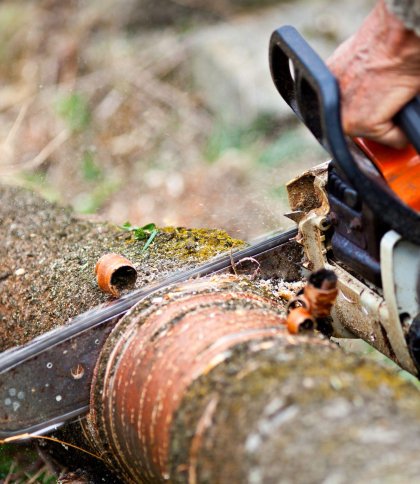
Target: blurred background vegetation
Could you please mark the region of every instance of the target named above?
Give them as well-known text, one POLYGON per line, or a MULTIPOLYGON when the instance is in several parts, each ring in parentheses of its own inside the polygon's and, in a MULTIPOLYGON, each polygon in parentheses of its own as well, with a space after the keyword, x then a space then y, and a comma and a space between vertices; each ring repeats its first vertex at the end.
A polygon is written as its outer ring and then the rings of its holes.
MULTIPOLYGON (((292 1, 270 0, 73 0, 4 0, 0 4, 0 174, 2 182, 19 184, 32 188, 51 200, 70 205, 78 212, 120 224, 128 220, 135 225, 147 224, 224 228, 234 237, 249 239, 268 231, 285 228, 289 222, 281 215, 288 209, 284 184, 295 175, 327 158, 303 127, 299 126, 272 86, 267 59, 269 36, 275 28, 286 23, 295 25, 325 57, 355 29, 369 9, 371 2, 359 0, 304 0, 292 1)), ((45 463, 29 449, 17 453, 8 445, 0 448, 0 482, 53 482, 45 463)))
POLYGON ((366 2, 348 2, 345 16, 342 9, 347 2, 259 0, 217 0, 211 3, 200 0, 70 0, 6 1, 0 3, 0 172, 3 180, 23 184, 40 192, 49 199, 72 205, 81 214, 94 214, 117 223, 128 220, 139 225, 149 222, 165 225, 222 227, 237 237, 245 239, 288 224, 281 214, 286 210, 284 183, 305 168, 326 159, 310 136, 295 121, 272 86, 267 59, 268 40, 273 29, 284 23, 295 24, 326 55, 354 28, 367 10, 366 2))

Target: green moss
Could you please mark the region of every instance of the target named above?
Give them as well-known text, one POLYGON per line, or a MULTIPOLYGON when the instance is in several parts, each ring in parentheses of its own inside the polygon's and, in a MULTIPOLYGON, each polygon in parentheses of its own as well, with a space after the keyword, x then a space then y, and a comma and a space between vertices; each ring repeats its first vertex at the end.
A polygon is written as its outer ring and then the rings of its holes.
POLYGON ((223 252, 233 249, 241 248, 245 245, 243 241, 231 238, 225 231, 214 229, 189 229, 182 227, 167 227, 160 229, 161 234, 156 237, 154 249, 159 252, 159 242, 163 243, 164 254, 168 257, 176 257, 184 260, 193 257, 200 261, 205 261, 223 252))

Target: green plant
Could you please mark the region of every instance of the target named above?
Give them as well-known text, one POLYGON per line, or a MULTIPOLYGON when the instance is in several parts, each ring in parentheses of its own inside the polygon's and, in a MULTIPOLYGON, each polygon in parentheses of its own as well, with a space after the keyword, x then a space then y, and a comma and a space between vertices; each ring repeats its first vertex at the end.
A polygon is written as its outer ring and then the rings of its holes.
POLYGON ((100 167, 96 164, 94 158, 94 154, 88 150, 84 152, 81 161, 81 166, 82 174, 84 179, 89 182, 96 181, 102 178, 102 171, 100 167))
POLYGON ((60 194, 57 189, 49 180, 47 174, 39 170, 40 171, 31 171, 33 172, 25 171, 21 172, 18 177, 19 181, 26 187, 41 194, 44 198, 51 202, 57 202, 60 198, 60 194))
POLYGON ((127 221, 119 228, 123 228, 122 229, 133 233, 134 239, 140 241, 147 240, 142 250, 142 253, 146 251, 153 241, 158 233, 158 229, 154 223, 150 223, 143 226, 142 227, 134 226, 129 222, 127 221))
POLYGON ((278 123, 269 115, 261 115, 248 125, 231 125, 224 122, 216 123, 208 139, 205 149, 205 156, 210 161, 216 161, 226 150, 233 149, 245 150, 254 144, 272 137, 278 131, 278 123))
POLYGON ((304 139, 302 137, 301 133, 295 130, 288 130, 272 143, 268 145, 258 158, 258 163, 267 166, 273 166, 280 165, 282 162, 291 158, 295 158, 303 153, 308 149, 309 143, 304 139))
POLYGON ((18 484, 33 482, 44 484, 51 484, 57 481, 56 477, 52 475, 45 465, 40 462, 36 451, 32 446, 24 445, 17 446, 10 444, 4 444, 0 446, 0 482, 6 482, 18 484), (39 465, 34 465, 37 460, 39 465))
POLYGON ((70 129, 75 132, 81 132, 89 126, 91 118, 91 115, 87 100, 85 98, 81 93, 74 92, 60 99, 57 104, 57 112, 67 123, 70 129))
POLYGON ((242 144, 242 133, 240 128, 236 127, 231 127, 224 125, 220 125, 215 127, 208 140, 205 150, 205 155, 208 160, 212 162, 218 159, 222 154, 225 151, 232 148, 239 149, 242 144))
POLYGON ((270 191, 270 194, 274 197, 285 201, 286 203, 288 199, 287 190, 287 189, 285 185, 279 185, 281 186, 277 186, 273 187, 270 191))
POLYGON ((120 186, 120 181, 115 179, 104 179, 94 185, 91 190, 81 193, 74 199, 73 204, 74 209, 78 212, 87 214, 96 212, 108 201, 110 197, 120 186))

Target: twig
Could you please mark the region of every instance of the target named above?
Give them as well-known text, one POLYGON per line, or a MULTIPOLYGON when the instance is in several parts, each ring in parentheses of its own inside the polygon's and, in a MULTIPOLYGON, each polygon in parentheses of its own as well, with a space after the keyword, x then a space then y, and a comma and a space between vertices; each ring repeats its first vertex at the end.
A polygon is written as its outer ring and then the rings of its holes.
POLYGON ((244 262, 246 261, 250 261, 255 263, 256 265, 257 263, 257 267, 254 271, 250 277, 253 279, 257 276, 260 271, 260 265, 259 261, 252 257, 247 257, 240 259, 237 263, 237 265, 239 265, 244 262))
POLYGON ((33 99, 30 99, 22 105, 17 117, 10 130, 3 143, 3 147, 7 149, 14 140, 19 129, 25 117, 29 107, 33 99))
POLYGON ((37 482, 38 479, 43 473, 48 471, 47 466, 44 465, 25 483, 28 484, 32 484, 36 482, 37 482))
POLYGON ((231 249, 229 253, 230 258, 231 266, 235 275, 238 276, 238 273, 236 269, 236 264, 233 258, 232 249, 231 249))
POLYGON ((246 257, 241 259, 235 263, 232 253, 232 249, 231 249, 229 254, 231 263, 231 266, 235 275, 238 276, 239 274, 237 268, 238 266, 244 262, 249 261, 253 262, 257 264, 257 267, 251 275, 250 278, 254 279, 260 271, 260 263, 255 258, 251 257, 246 257))
POLYGON ((4 481, 4 484, 8 484, 12 481, 11 480, 14 470, 15 466, 16 468, 16 463, 14 462, 12 462, 11 467, 10 465, 9 471, 4 481))
POLYGON ((38 155, 28 162, 23 165, 23 169, 33 169, 38 167, 43 164, 54 151, 58 148, 66 141, 71 137, 71 133, 68 129, 64 129, 54 138, 40 151, 38 155))
POLYGON ((74 444, 69 443, 53 437, 49 436, 45 436, 28 433, 25 433, 17 435, 0 440, 0 445, 12 442, 23 440, 31 439, 48 440, 66 446, 68 446, 85 453, 93 457, 103 461, 102 457, 97 455, 74 444))

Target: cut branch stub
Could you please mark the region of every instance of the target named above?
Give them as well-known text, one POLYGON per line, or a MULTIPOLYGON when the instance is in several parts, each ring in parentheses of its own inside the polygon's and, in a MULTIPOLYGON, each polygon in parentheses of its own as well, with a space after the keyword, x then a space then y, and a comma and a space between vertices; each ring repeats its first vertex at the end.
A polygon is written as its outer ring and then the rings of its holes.
POLYGON ((134 288, 137 277, 137 272, 133 264, 126 258, 121 255, 113 253, 109 253, 102 256, 96 264, 95 269, 98 285, 102 291, 106 292, 118 298, 120 295, 122 290, 134 288))

